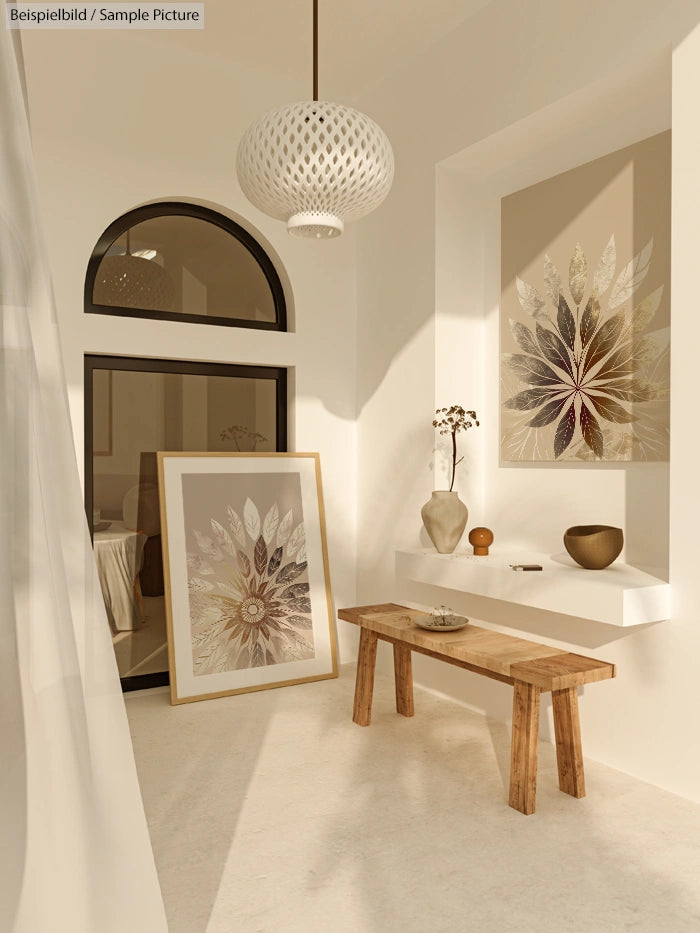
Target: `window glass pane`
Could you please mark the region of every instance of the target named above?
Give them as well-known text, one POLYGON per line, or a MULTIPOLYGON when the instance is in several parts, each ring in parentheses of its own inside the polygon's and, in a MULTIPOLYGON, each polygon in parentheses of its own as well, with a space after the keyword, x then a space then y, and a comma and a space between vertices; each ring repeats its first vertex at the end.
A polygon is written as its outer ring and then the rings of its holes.
POLYGON ((274 323, 277 318, 271 287, 260 265, 247 247, 228 231, 203 219, 177 214, 165 214, 138 222, 113 242, 101 262, 95 276, 92 299, 95 304, 148 311, 274 323))
POLYGON ((91 369, 92 396, 92 451, 92 519, 96 560, 121 678, 168 671, 162 551, 156 452, 160 450, 207 451, 274 451, 277 447, 278 408, 277 401, 277 379, 240 375, 244 367, 236 367, 237 375, 225 376, 174 372, 175 364, 168 364, 169 373, 113 368, 91 369))

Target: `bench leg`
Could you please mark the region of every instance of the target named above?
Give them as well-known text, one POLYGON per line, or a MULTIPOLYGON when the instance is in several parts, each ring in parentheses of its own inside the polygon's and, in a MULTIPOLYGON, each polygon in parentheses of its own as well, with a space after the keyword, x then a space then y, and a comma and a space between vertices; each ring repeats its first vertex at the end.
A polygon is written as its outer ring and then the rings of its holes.
POLYGON ((359 725, 366 726, 370 724, 378 635, 364 628, 361 628, 359 645, 353 715, 353 721, 359 725))
POLYGON ((511 759, 509 805, 527 815, 534 813, 535 809, 537 770, 539 717, 541 691, 539 687, 515 680, 514 685, 511 759))
POLYGON ((577 690, 574 686, 566 689, 552 691, 553 711, 560 790, 577 798, 585 797, 585 789, 577 690))
POLYGON ((407 717, 412 717, 414 713, 412 667, 411 649, 402 645, 393 644, 396 703, 397 712, 407 717))

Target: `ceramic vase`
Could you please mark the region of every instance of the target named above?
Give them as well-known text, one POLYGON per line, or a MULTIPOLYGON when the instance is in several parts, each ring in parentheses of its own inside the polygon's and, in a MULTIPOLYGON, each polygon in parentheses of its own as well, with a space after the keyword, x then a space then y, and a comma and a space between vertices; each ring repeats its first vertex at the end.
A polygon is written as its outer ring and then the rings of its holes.
POLYGON ((453 552, 460 540, 466 526, 468 515, 467 506, 460 500, 457 491, 438 490, 433 492, 431 498, 421 509, 421 514, 425 528, 438 553, 448 554, 453 552))

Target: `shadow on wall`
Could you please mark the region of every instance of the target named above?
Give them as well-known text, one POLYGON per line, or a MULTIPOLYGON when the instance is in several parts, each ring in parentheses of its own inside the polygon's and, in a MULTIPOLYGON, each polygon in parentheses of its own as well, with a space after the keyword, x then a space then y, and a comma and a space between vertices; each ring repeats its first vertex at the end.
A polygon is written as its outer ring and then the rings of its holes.
MULTIPOLYGON (((430 586, 408 580, 401 580, 401 603, 423 607, 444 604, 456 612, 475 619, 488 619, 489 623, 504 626, 534 640, 541 639, 585 648, 591 650, 628 638, 636 632, 661 623, 628 627, 621 627, 514 603, 490 597, 483 597, 436 586, 430 586)), ((581 571, 587 573, 596 573, 599 571, 581 571)))
MULTIPOLYGON (((435 169, 485 143, 485 160, 472 179, 478 191, 490 174, 508 167, 530 168, 523 185, 599 156, 600 118, 610 113, 611 96, 621 116, 612 120, 629 128, 629 135, 604 152, 668 128, 670 120, 670 53, 698 24, 697 4, 692 0, 676 3, 672 11, 658 7, 640 17, 636 3, 624 0, 612 7, 598 2, 577 8, 546 2, 535 9, 504 1, 491 3, 418 59, 382 80, 364 106, 378 117, 391 140, 397 162, 393 190, 378 211, 358 224, 357 240, 360 380, 357 387, 359 413, 384 381, 394 359, 433 316, 435 307, 435 169), (570 47, 591 40, 597 65, 584 74, 570 68, 570 47), (573 138, 571 161, 543 175, 536 171, 553 159, 546 146, 557 148, 561 136, 573 138), (655 69, 663 56, 667 74, 640 89, 630 81, 630 74, 655 69), (532 132, 500 152, 490 141, 532 123, 532 132), (541 47, 545 36, 555 36, 558 27, 562 38, 548 46, 550 52, 533 68, 531 49, 541 47), (660 126, 655 117, 659 97, 667 96, 668 122, 660 126), (493 69, 493 49, 499 49, 502 68, 493 69), (503 34, 504 15, 512 23, 512 37, 503 34), (490 74, 486 89, 476 93, 486 73, 490 74), (624 49, 618 42, 619 33, 627 35, 624 49), (420 137, 416 137, 417 112, 420 116, 420 137)), ((583 208, 594 192, 583 189, 577 199, 583 208)), ((534 240, 533 252, 545 245, 534 240)))

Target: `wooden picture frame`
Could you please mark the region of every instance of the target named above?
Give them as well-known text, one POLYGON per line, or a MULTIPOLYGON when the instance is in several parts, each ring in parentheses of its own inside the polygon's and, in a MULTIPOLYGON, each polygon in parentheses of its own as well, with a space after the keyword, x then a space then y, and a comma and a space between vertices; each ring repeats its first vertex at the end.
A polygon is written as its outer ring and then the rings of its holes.
POLYGON ((329 575, 319 455, 315 453, 242 453, 158 452, 158 463, 164 557, 165 596, 171 695, 171 704, 175 704, 336 677, 337 665, 335 622, 329 575))

